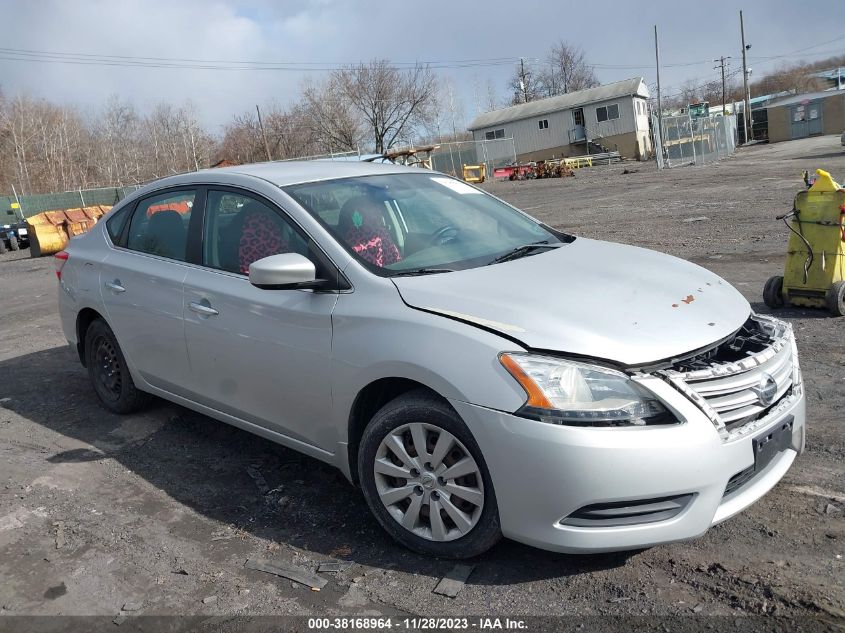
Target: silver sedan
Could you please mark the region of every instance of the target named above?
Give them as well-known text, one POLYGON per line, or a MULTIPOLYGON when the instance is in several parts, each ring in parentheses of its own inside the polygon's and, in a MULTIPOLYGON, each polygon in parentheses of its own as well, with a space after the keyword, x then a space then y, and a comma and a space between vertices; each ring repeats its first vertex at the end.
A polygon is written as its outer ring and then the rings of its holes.
POLYGON ((107 409, 120 413, 136 411, 154 394, 337 466, 358 487, 383 530, 411 549, 440 557, 470 557, 489 549, 502 535, 546 549, 568 552, 623 550, 696 537, 756 501, 779 481, 805 445, 804 393, 792 329, 784 322, 752 313, 746 300, 721 278, 691 263, 652 251, 568 235, 463 182, 435 172, 389 165, 310 162, 250 165, 174 176, 148 185, 120 203, 91 232, 75 238, 56 258, 60 311, 66 337, 87 369, 96 395, 107 409))

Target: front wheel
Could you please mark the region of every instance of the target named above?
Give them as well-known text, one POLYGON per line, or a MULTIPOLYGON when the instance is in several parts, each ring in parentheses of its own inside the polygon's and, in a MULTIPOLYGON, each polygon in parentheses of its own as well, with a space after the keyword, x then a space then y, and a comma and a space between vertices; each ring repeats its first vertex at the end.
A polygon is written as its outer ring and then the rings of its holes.
POLYGON ((150 396, 136 388, 129 372, 124 356, 110 327, 101 319, 96 319, 89 325, 85 339, 85 358, 90 380, 97 396, 103 406, 113 412, 121 414, 131 413, 138 410, 148 403, 150 396))
POLYGON ((20 246, 17 237, 13 235, 10 235, 9 239, 10 243, 10 248, 12 251, 16 251, 20 250, 20 246))
POLYGON ((497 505, 491 479, 479 447, 461 419, 445 401, 420 389, 387 403, 371 420, 364 432, 359 451, 358 462, 359 479, 368 505, 383 528, 398 542, 417 552, 444 558, 468 558, 485 552, 501 538, 497 505))

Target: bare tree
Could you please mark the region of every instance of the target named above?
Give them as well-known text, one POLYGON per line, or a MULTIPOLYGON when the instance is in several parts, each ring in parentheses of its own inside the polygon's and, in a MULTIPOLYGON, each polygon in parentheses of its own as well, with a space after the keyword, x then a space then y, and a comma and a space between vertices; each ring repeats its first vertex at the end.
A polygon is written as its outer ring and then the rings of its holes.
POLYGON ((428 67, 420 65, 405 71, 398 70, 385 60, 375 60, 368 63, 348 67, 333 73, 329 81, 337 98, 347 101, 353 110, 362 120, 367 129, 376 153, 384 152, 402 139, 407 141, 417 129, 429 126, 436 120, 435 104, 436 100, 436 80, 428 67))
POLYGON ((529 64, 525 64, 523 60, 516 64, 512 75, 508 85, 512 95, 509 105, 514 105, 529 102, 546 96, 543 82, 541 78, 541 73, 534 71, 529 64))
POLYGON ((593 69, 586 60, 584 50, 577 46, 561 40, 552 47, 546 58, 546 66, 538 78, 547 97, 586 89, 600 85, 593 69))
POLYGON ((437 124, 439 135, 443 137, 443 131, 447 130, 446 134, 455 139, 465 132, 466 127, 464 106, 463 101, 457 93, 454 83, 450 77, 439 82, 437 93, 437 104, 436 109, 439 114, 437 124))
POLYGON ((346 97, 343 84, 337 73, 333 73, 325 82, 319 84, 307 79, 303 86, 302 105, 304 119, 321 153, 356 150, 363 140, 365 134, 364 125, 361 114, 346 97))
POLYGON ((801 62, 782 66, 751 85, 752 94, 775 94, 781 92, 788 92, 794 94, 823 90, 824 86, 819 78, 812 76, 812 71, 818 69, 813 65, 801 62))

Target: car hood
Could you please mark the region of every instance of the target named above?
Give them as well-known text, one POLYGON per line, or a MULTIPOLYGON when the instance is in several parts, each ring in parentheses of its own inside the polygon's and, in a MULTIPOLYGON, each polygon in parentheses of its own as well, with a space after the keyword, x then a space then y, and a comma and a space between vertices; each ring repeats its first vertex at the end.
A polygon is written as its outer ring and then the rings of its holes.
POLYGON ((702 267, 662 253, 614 243, 578 238, 572 243, 520 259, 463 271, 392 279, 408 306, 440 314, 501 333, 527 347, 600 358, 627 365, 642 365, 682 355, 717 342, 739 329, 750 314, 750 306, 741 294, 724 280, 702 267))

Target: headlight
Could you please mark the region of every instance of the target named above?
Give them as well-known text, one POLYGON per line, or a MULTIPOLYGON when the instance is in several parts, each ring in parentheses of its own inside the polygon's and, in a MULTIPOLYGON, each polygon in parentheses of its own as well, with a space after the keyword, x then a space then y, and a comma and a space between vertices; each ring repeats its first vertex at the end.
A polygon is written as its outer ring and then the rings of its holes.
POLYGON ((528 399, 517 413, 541 421, 563 425, 584 426, 640 426, 662 424, 675 424, 679 421, 651 394, 621 372, 599 366, 551 357, 524 353, 502 353, 499 357, 501 363, 527 393, 528 399))

